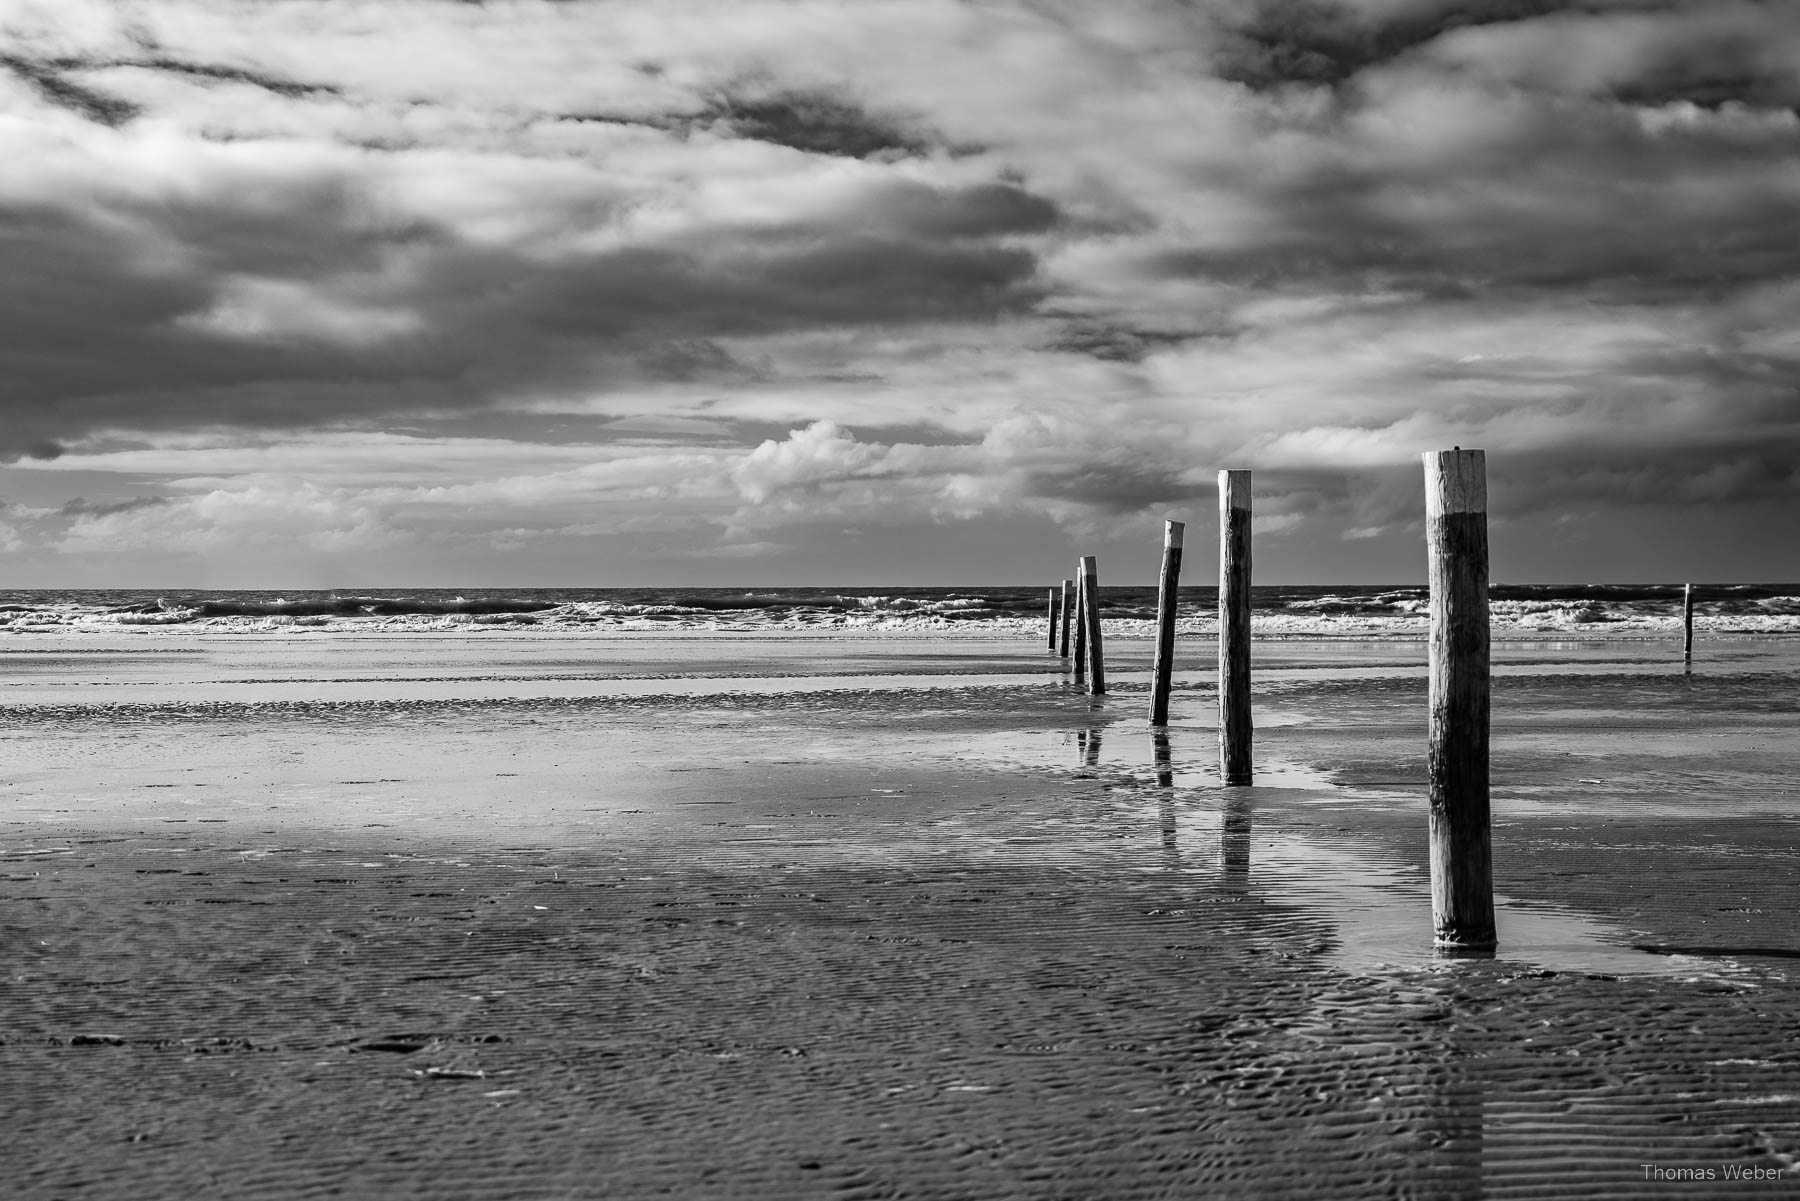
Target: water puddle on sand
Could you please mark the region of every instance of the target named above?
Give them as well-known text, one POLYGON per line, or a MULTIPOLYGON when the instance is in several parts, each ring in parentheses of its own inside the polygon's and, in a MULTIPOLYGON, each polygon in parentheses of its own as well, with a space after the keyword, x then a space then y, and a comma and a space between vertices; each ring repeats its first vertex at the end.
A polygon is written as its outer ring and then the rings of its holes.
MULTIPOLYGON (((1362 840, 1336 840, 1279 829, 1255 829, 1257 798, 1287 806, 1340 804, 1362 808, 1384 799, 1417 806, 1418 793, 1379 797, 1366 787, 1348 791, 1333 784, 1327 771, 1280 759, 1258 762, 1253 788, 1221 788, 1212 729, 1186 723, 1163 730, 1095 726, 1071 730, 999 731, 960 739, 956 757, 989 763, 1058 769, 1143 789, 1157 800, 1140 811, 1159 826, 1166 858, 1154 868, 1216 873, 1233 886, 1271 901, 1316 911, 1337 928, 1323 961, 1350 972, 1438 967, 1451 959, 1432 946, 1430 884, 1425 871, 1362 840)), ((1492 961, 1557 972, 1718 978, 1746 972, 1727 959, 1646 953, 1625 944, 1631 933, 1589 916, 1551 905, 1496 895, 1498 946, 1492 961)), ((1270 712, 1266 724, 1303 723, 1305 715, 1270 712)))
MULTIPOLYGON (((1322 953, 1322 962, 1350 972, 1437 967, 1457 958, 1432 947, 1430 883, 1424 870, 1372 847, 1341 845, 1332 840, 1285 830, 1255 830, 1253 789, 1222 790, 1223 806, 1173 796, 1143 810, 1144 818, 1160 823, 1165 850, 1180 855, 1179 864, 1168 859, 1157 868, 1213 873, 1236 888, 1269 901, 1314 910, 1336 928, 1337 936, 1322 953)), ((1605 922, 1561 907, 1495 895, 1498 946, 1491 961, 1560 972, 1718 979, 1749 974, 1730 959, 1648 953, 1623 944, 1631 934, 1605 922)))
MULTIPOLYGON (((990 765, 1121 775, 1139 783, 1161 787, 1198 788, 1219 786, 1216 727, 1183 723, 1164 731, 1098 726, 1069 730, 1004 730, 960 736, 952 757, 990 765)), ((1296 762, 1270 760, 1256 764, 1255 777, 1258 786, 1321 790, 1334 788, 1327 773, 1296 762)), ((1303 714, 1258 710, 1257 721, 1263 728, 1303 724, 1309 719, 1303 714)))

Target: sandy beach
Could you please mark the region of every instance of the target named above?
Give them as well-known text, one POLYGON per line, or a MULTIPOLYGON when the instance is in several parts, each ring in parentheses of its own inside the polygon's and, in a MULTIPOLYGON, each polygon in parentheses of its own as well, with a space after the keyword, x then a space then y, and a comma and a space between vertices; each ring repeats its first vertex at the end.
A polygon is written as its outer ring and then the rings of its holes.
POLYGON ((1413 641, 1292 640, 1257 645, 1258 784, 1219 788, 1208 644, 1186 649, 1166 738, 1146 724, 1147 642, 1109 642, 1109 696, 1086 697, 1033 639, 835 634, 545 636, 513 629, 392 636, 290 633, 20 636, 2 646, 0 1087, 8 1123, 0 1170, 7 1197, 759 1197, 938 1198, 1783 1196, 1800 1176, 1800 936, 1795 801, 1800 782, 1800 639, 1710 641, 1689 674, 1666 639, 1507 641, 1495 649, 1494 844, 1501 945, 1493 959, 1441 959, 1430 950, 1424 814, 1424 647, 1413 641))

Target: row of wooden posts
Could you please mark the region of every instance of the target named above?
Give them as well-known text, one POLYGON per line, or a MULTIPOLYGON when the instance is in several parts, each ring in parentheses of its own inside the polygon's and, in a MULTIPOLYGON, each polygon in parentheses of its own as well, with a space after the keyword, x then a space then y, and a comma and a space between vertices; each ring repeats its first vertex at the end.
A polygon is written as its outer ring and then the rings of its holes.
MULTIPOLYGON (((1431 885, 1435 942, 1451 950, 1486 951, 1497 945, 1492 890, 1488 751, 1490 716, 1487 509, 1484 451, 1458 449, 1423 454, 1426 490, 1430 633, 1428 759, 1431 885)), ((1250 700, 1251 522, 1251 471, 1229 470, 1219 472, 1220 568, 1218 642, 1220 773, 1223 784, 1237 786, 1252 783, 1252 726, 1250 700)), ((1050 590, 1049 649, 1072 659, 1073 675, 1094 695, 1106 693, 1095 556, 1082 556, 1077 578, 1050 590)), ((1152 726, 1166 726, 1173 673, 1177 589, 1180 573, 1184 522, 1166 522, 1149 714, 1152 726)), ((1685 654, 1692 661, 1692 585, 1684 595, 1685 654)))
MULTIPOLYGON (((1428 762, 1431 882, 1435 941, 1445 948, 1484 951, 1497 945, 1492 892, 1489 779, 1490 695, 1489 571, 1485 452, 1458 449, 1423 454, 1426 492, 1429 604, 1428 762)), ((1220 778, 1228 786, 1252 783, 1251 654, 1251 471, 1228 470, 1219 472, 1219 565, 1218 670, 1220 778)), ((1049 649, 1069 658, 1074 625, 1073 674, 1094 695, 1106 693, 1095 556, 1082 556, 1077 579, 1050 590, 1049 649)), ((1153 727, 1167 726, 1174 662, 1177 589, 1180 577, 1184 522, 1166 522, 1148 719, 1153 727)), ((1695 599, 1691 582, 1683 590, 1683 658, 1692 669, 1695 599)))

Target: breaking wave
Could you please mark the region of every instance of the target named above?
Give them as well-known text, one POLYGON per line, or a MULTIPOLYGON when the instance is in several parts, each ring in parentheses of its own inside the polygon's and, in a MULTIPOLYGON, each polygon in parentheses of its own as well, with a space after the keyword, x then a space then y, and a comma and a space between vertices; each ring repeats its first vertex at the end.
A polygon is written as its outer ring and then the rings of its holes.
MULTIPOLYGON (((0 591, 0 632, 188 630, 230 633, 383 630, 398 632, 529 627, 551 635, 560 630, 732 631, 834 629, 857 631, 955 630, 1000 634, 1042 625, 1048 589, 1005 587, 863 589, 546 589, 372 590, 349 592, 0 591)), ((1489 592, 1495 631, 1663 635, 1680 622, 1682 589, 1677 585, 1496 585, 1489 592)), ((1423 586, 1276 586, 1254 589, 1254 614, 1258 632, 1267 636, 1419 636, 1428 622, 1428 597, 1423 586)), ((1800 632, 1800 585, 1712 585, 1696 588, 1696 620, 1712 631, 1800 632)), ((1111 630, 1126 637, 1146 632, 1156 613, 1156 589, 1142 586, 1102 586, 1101 611, 1111 630)), ((1180 590, 1180 625, 1189 629, 1209 627, 1216 608, 1216 589, 1186 586, 1180 590)))

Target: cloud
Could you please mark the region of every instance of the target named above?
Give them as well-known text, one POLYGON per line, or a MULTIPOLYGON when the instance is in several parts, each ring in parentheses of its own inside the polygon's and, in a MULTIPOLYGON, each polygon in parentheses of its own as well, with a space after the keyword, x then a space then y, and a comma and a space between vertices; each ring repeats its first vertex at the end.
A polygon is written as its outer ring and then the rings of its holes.
POLYGON ((812 153, 858 158, 881 154, 916 155, 925 153, 927 143, 918 135, 906 132, 898 121, 874 117, 849 100, 824 92, 777 90, 764 95, 744 94, 723 96, 691 119, 694 126, 721 121, 736 135, 812 153))
POLYGON ((37 488, 116 475, 120 494, 155 493, 167 505, 11 519, 25 543, 96 556, 139 539, 203 557, 266 536, 373 563, 404 539, 512 553, 612 536, 672 562, 836 521, 891 532, 982 519, 1096 532, 1208 500, 1218 466, 1254 467, 1270 538, 1375 545, 1408 522, 1421 447, 1482 444, 1513 508, 1794 505, 1800 261, 1791 216, 1800 206, 1800 22, 1790 6, 1746 0, 1122 0, 1117 4, 871 0, 867 3, 262 4, 236 0, 14 2, 0 29, 0 459, 37 488))
POLYGON ((77 83, 58 65, 44 63, 13 55, 0 55, 0 65, 31 86, 47 103, 73 112, 104 126, 118 127, 133 119, 142 111, 140 107, 128 101, 77 83))

